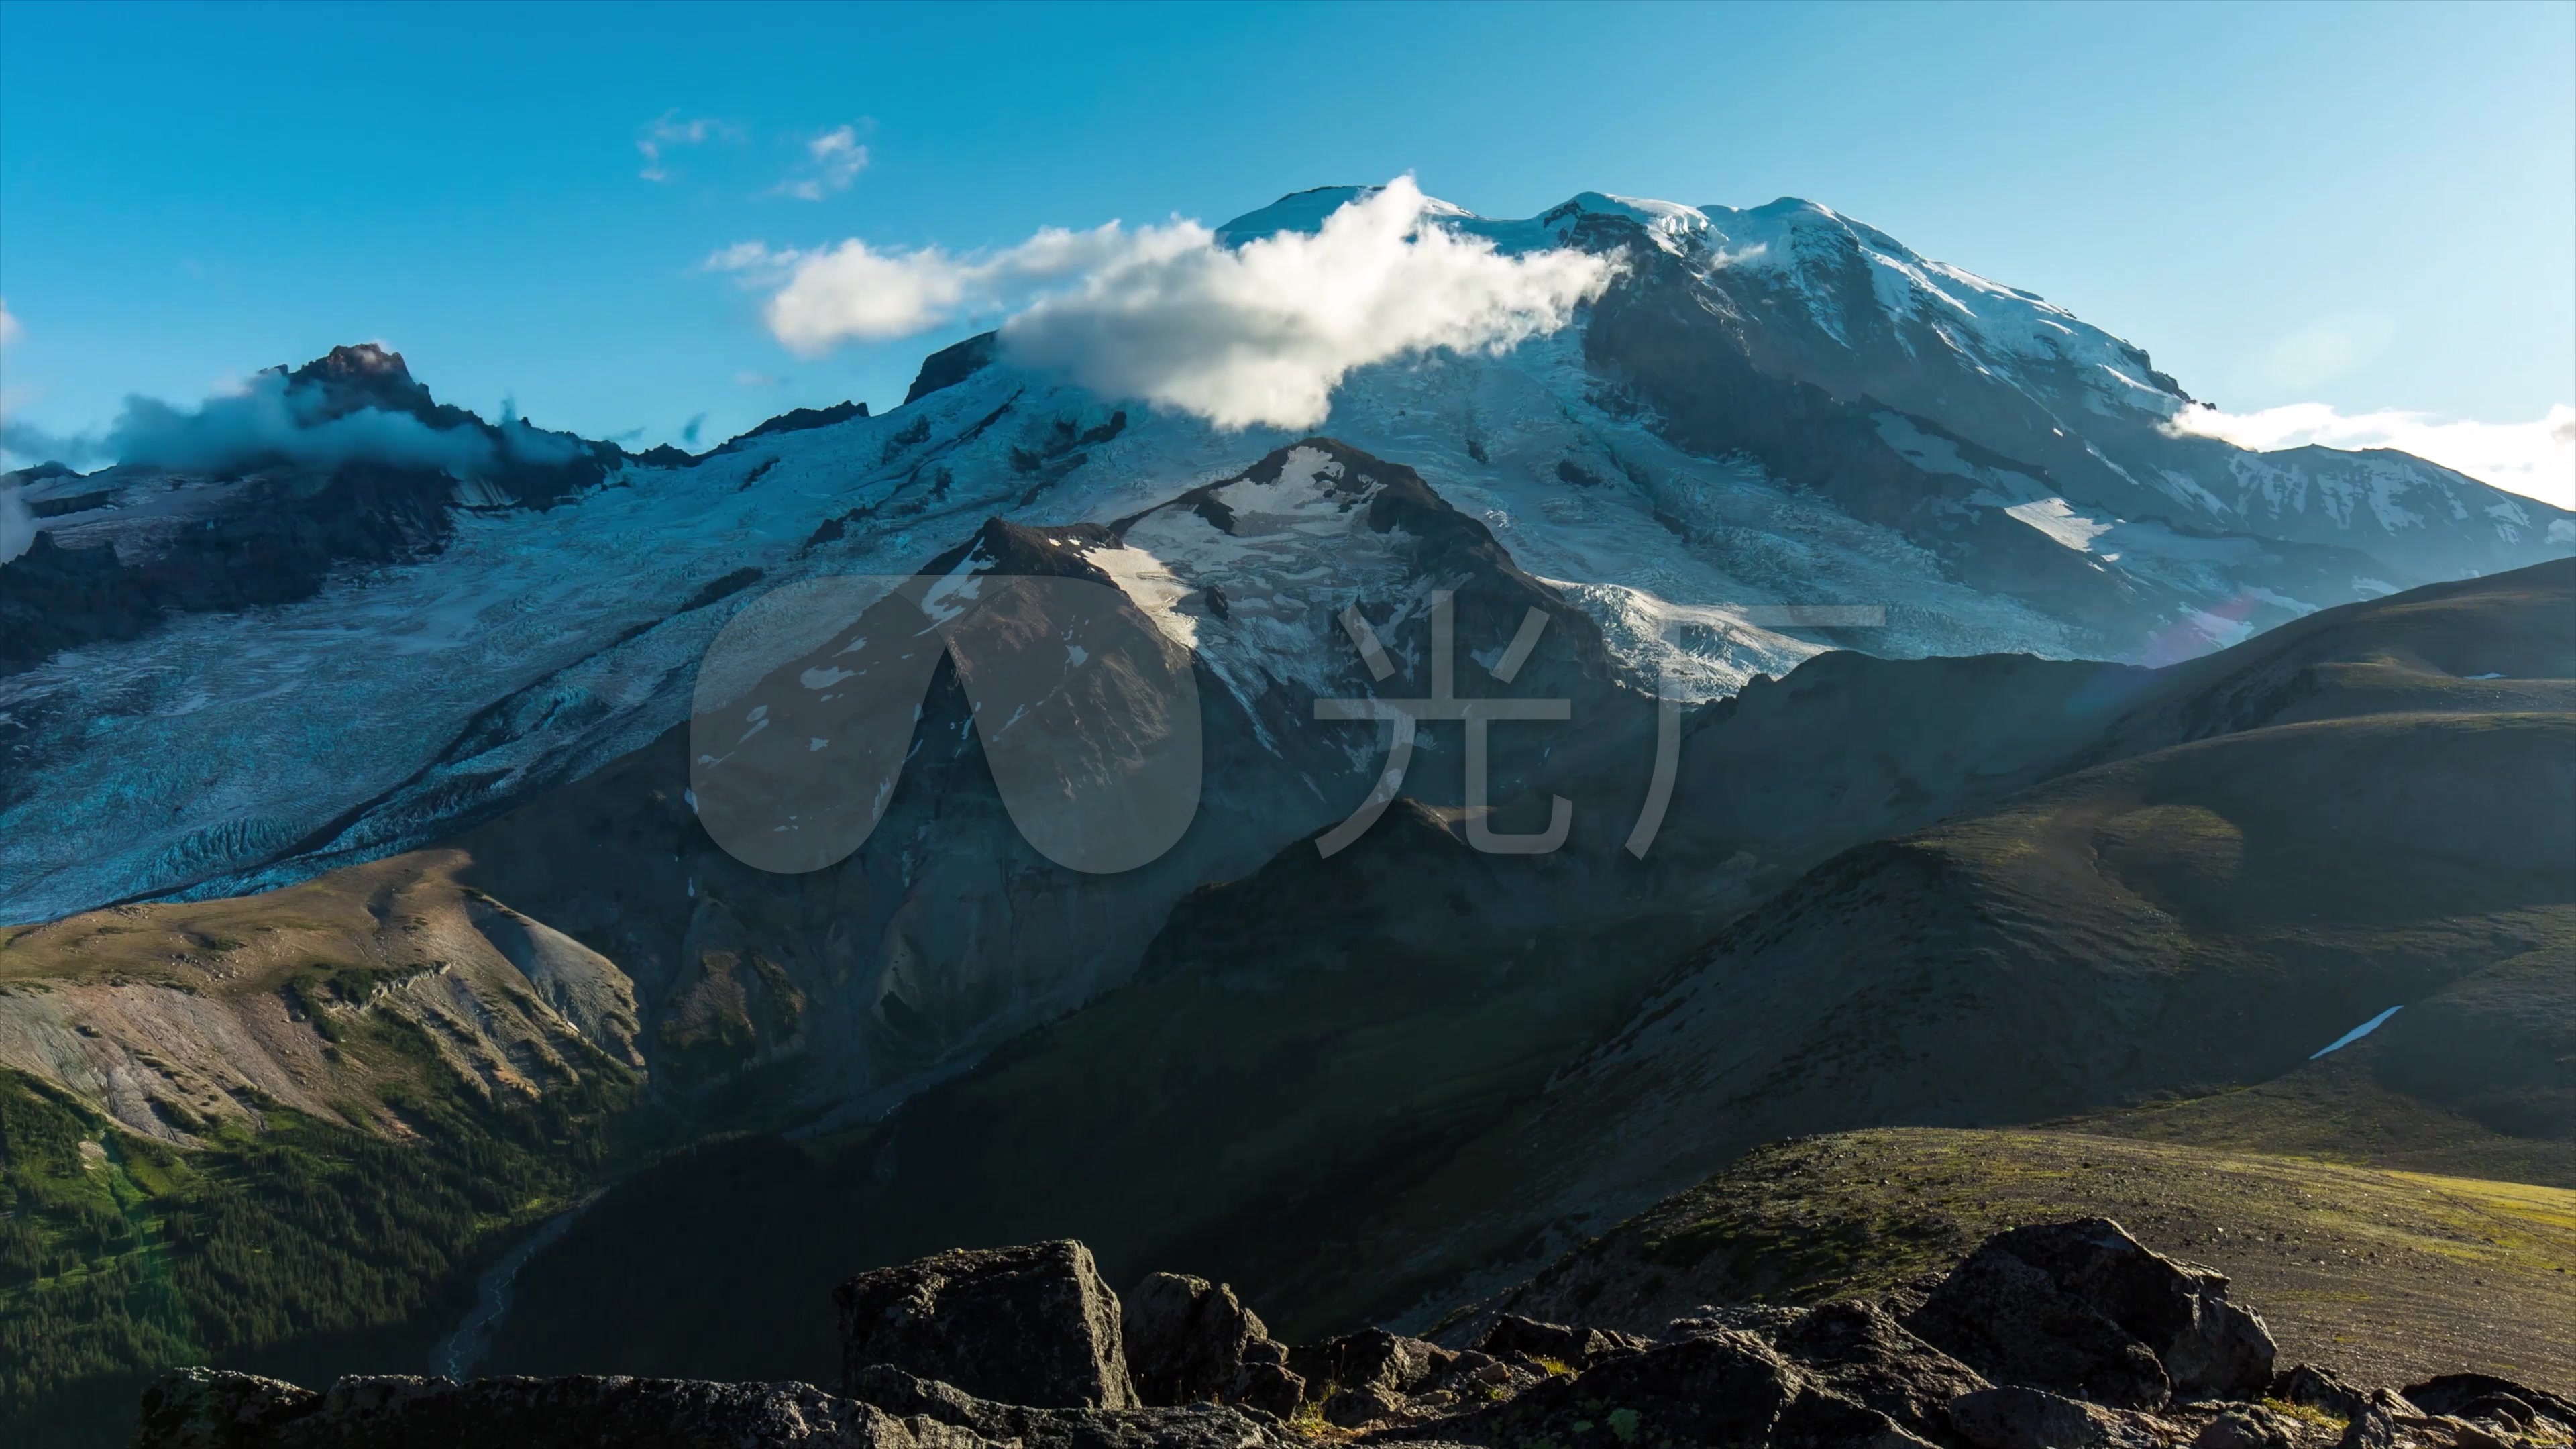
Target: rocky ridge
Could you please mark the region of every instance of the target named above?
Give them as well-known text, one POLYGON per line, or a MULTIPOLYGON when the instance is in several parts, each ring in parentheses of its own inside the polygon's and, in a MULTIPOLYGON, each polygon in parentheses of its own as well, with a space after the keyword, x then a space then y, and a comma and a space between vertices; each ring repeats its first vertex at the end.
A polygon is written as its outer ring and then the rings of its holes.
POLYGON ((1121 1303, 1078 1241, 950 1253, 857 1275, 835 1290, 844 1365, 836 1393, 805 1384, 583 1376, 479 1379, 352 1375, 319 1392, 252 1375, 189 1367, 166 1375, 145 1393, 136 1449, 283 1449, 461 1444, 949 1449, 1266 1449, 1322 1443, 1431 1446, 1730 1445, 1860 1449, 2503 1449, 2576 1439, 2576 1402, 2495 1376, 2450 1373, 2399 1389, 2353 1384, 2317 1367, 2282 1365, 2262 1317, 2230 1297, 2225 1276, 2150 1252, 2107 1218, 2026 1226, 1995 1235, 1947 1275, 1885 1296, 1793 1309, 1755 1305, 1704 1306, 1649 1336, 1501 1315, 1454 1320, 1473 1340, 1447 1344, 1370 1329, 1296 1347, 1279 1344, 1226 1286, 1167 1272, 1148 1276, 1121 1303))

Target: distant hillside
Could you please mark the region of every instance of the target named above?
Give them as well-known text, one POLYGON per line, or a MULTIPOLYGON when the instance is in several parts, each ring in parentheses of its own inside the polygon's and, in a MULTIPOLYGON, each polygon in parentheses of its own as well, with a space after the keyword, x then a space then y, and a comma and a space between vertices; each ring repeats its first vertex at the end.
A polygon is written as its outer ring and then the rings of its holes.
POLYGON ((2477 1075, 2392 1072, 2341 1119, 2273 1113, 2207 1140, 2378 1161, 2402 1135, 2406 1165, 2576 1187, 2557 1015, 2498 1023, 2496 1002, 2554 1000, 2576 917, 2576 786, 2576 566, 2552 566, 2329 612, 2205 661, 2160 671, 2015 660, 1892 662, 1833 654, 1692 719, 1670 840, 1627 874, 1579 848, 1531 863, 1468 853, 1433 810, 1391 815, 1350 862, 1293 847, 1248 880, 1199 892, 1175 910, 1138 983, 1026 1037, 869 1130, 793 1148, 738 1144, 633 1183, 530 1271, 528 1306, 502 1335, 503 1360, 555 1371, 623 1364, 734 1373, 745 1358, 819 1354, 826 1340, 778 1307, 796 1276, 778 1263, 890 1261, 936 1242, 999 1243, 1055 1230, 1083 1234, 1112 1266, 1183 1260, 1254 1291, 1293 1332, 1423 1311, 1528 1274, 1556 1251, 1770 1139, 1886 1124, 1998 1125, 2120 1108, 2189 1142, 2177 1100, 2248 1101, 2300 1079, 2310 1055, 2392 1004, 2412 1005, 2350 1052, 2395 1050, 2401 1025, 2484 1033, 2477 1075), (615 1262, 666 1262, 690 1309, 638 1332, 641 1300, 597 1296, 615 1262), (759 1221, 757 1254, 723 1225, 759 1221))

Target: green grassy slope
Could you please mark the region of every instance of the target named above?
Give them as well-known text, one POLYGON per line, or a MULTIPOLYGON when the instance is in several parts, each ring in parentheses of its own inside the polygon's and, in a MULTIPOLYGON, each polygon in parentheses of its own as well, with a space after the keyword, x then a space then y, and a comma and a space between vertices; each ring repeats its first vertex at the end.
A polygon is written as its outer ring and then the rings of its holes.
POLYGON ((0 1380, 0 1424, 17 1442, 122 1443, 140 1386, 163 1367, 200 1362, 251 1368, 312 1381, 342 1372, 423 1365, 430 1345, 470 1303, 472 1272, 496 1241, 585 1186, 602 1153, 595 1122, 610 1102, 551 1099, 541 1108, 493 1111, 475 1103, 409 1097, 399 1107, 426 1129, 418 1142, 400 1143, 278 1110, 259 1133, 227 1123, 205 1147, 183 1153, 122 1131, 71 1099, 15 1073, 0 1075, 0 1380))
POLYGON ((2083 1214, 2112 1217, 2154 1249, 2228 1273, 2233 1295, 2263 1313, 2288 1363, 2319 1363, 2369 1383, 2401 1384, 2435 1373, 2476 1368, 2564 1391, 2576 1383, 2576 1343, 2562 1329, 2576 1318, 2576 1191, 2070 1132, 1890 1129, 1807 1138, 1763 1148, 1619 1225, 1482 1308, 1651 1332, 1703 1302, 1804 1303, 1887 1292, 1952 1265, 1992 1231, 2083 1214))
POLYGON ((537 994, 583 986, 558 975, 532 983, 470 925, 490 909, 415 860, 385 862, 256 899, 123 908, 0 933, 0 1442, 123 1444, 141 1384, 165 1366, 207 1362, 318 1382, 350 1370, 416 1369, 470 1302, 475 1271, 527 1224, 586 1192, 610 1171, 641 1082, 613 1034, 597 1045, 537 994))
MULTIPOLYGON (((2206 741, 2080 773, 1987 812, 1842 855, 1736 924, 1616 1036, 1562 1076, 1546 1100, 1460 1154, 1384 1213, 1390 1223, 1450 1222, 1454 1271, 1520 1257, 1540 1225, 1619 1216, 1755 1145, 1795 1134, 1882 1125, 1995 1125, 2225 1093, 2298 1074, 2311 1054, 2392 1004, 2416 1003, 2392 1022, 2383 1052, 2434 1026, 2492 970, 2565 982, 2576 960, 2576 812, 2530 808, 2532 799, 2576 795, 2576 717, 2378 717, 2273 728, 2206 741)), ((2576 1019, 2565 998, 2525 988, 2510 996, 2535 1045, 2477 1055, 2484 1077, 2448 1087, 2429 1069, 2447 1054, 2430 1050, 2380 1077, 2377 1097, 2348 1099, 2342 1125, 2308 1122, 2307 1147, 2342 1141, 2362 1152, 2391 1112, 2441 1119, 2458 1143, 2485 1143, 2487 1165, 2572 1186, 2566 1058, 2551 1047, 2576 1019)), ((1359 1307, 1367 1281, 1338 1273, 1308 1290, 1359 1307)), ((1339 1261, 1381 1262, 1396 1246, 1364 1235, 1339 1261)), ((2479 1033, 2502 1045, 2513 1036, 2490 1021, 2479 1033)))

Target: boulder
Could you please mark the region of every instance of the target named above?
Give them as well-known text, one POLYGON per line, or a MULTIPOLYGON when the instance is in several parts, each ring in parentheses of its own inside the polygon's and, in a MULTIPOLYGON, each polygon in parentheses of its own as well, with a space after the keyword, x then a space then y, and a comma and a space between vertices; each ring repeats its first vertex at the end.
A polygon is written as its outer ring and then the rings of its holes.
POLYGON ((2106 1408, 2036 1388, 2008 1386, 1980 1390, 1958 1396, 1947 1407, 1947 1416, 1956 1434, 1978 1449, 2160 1449, 2165 1439, 2144 1415, 2106 1408))
POLYGON ((1305 1395, 1305 1380, 1288 1366, 1288 1351, 1284 1346, 1265 1338, 1246 1345, 1232 1401, 1248 1408, 1258 1409, 1285 1420, 1294 1416, 1305 1395))
POLYGON ((1198 1402, 1249 1402, 1256 1397, 1274 1414, 1284 1394, 1287 1412, 1293 1412, 1301 1392, 1285 1393, 1285 1380, 1295 1377, 1287 1368, 1285 1352, 1270 1341, 1260 1318, 1240 1302, 1229 1286, 1183 1275, 1156 1272, 1137 1285, 1123 1300, 1121 1323, 1127 1367, 1134 1390, 1142 1404, 1171 1405, 1198 1402))
POLYGON ((2484 1419, 2524 1429, 2543 1419, 2554 1421, 2560 1434, 2576 1434, 2576 1403, 2557 1395, 2496 1376, 2472 1373, 2442 1375, 2403 1389, 2403 1399, 2426 1413, 2465 1419, 2484 1419))
POLYGON ((1647 1346, 1646 1341, 1600 1329, 1568 1327, 1507 1313, 1499 1316, 1473 1346, 1478 1352, 1498 1358, 1517 1353, 1532 1359, 1556 1361, 1575 1368, 1587 1368, 1614 1356, 1640 1351, 1647 1346))
POLYGON ((1358 1428, 1395 1417, 1403 1406, 1395 1392, 1379 1384, 1364 1383, 1335 1392, 1320 1405, 1321 1416, 1328 1423, 1345 1428, 1358 1428))
POLYGON ((1366 1387, 1383 1388, 1397 1395, 1410 1393, 1452 1362, 1456 1355, 1424 1340, 1399 1336, 1380 1329, 1370 1329, 1291 1349, 1287 1366, 1305 1380, 1309 1395, 1323 1400, 1342 1390, 1366 1387))
POLYGON ((1744 1331, 1766 1337, 1797 1320, 1802 1310, 1766 1305, 1700 1305, 1687 1314, 1670 1319, 1659 1335, 1660 1340, 1669 1341, 1723 1331, 1744 1331))
POLYGON ((2175 1398, 2244 1398, 2258 1395, 2271 1383, 2276 1347, 2258 1315, 2228 1300, 2224 1275, 2174 1262, 2147 1249, 2108 1219, 2093 1218, 2010 1230, 1993 1236, 1950 1273, 1905 1321, 1916 1334, 1996 1382, 2043 1389, 2120 1408, 2154 1409, 2175 1398))
POLYGON ((967 1428, 929 1419, 901 1417, 800 1383, 737 1383, 617 1377, 493 1378, 460 1383, 445 1378, 401 1375, 343 1377, 322 1395, 248 1375, 189 1368, 164 1376, 145 1396, 135 1449, 451 1449, 460 1445, 510 1445, 514 1449, 744 1449, 999 1449, 995 1442, 967 1428))
POLYGON ((1617 1357, 1581 1374, 1549 1376, 1510 1400, 1423 1428, 1420 1438, 1479 1445, 1518 1446, 1545 1439, 1560 1444, 1592 1442, 1604 1430, 1613 1442, 1641 1444, 1752 1444, 1762 1442, 1782 1415, 1811 1384, 1758 1338, 1724 1330, 1617 1357))
POLYGON ((1879 1412, 1834 1392, 1811 1389, 1796 1396, 1783 1410, 1764 1439, 1769 1449, 1931 1449, 1931 1442, 1879 1412))
POLYGON ((2296 1449, 2301 1437, 2292 1423, 2282 1415, 2258 1405, 2240 1405, 2230 1407, 2207 1421, 2194 1436, 2194 1449, 2296 1449))
POLYGON ((2362 1410, 2367 1401, 2367 1393, 2330 1371, 2309 1365, 2301 1365, 2278 1375, 2268 1395, 2291 1404, 2313 1408, 2348 1421, 2362 1410))
POLYGON ((2402 1396, 2384 1388, 2370 1392, 2358 1410, 2352 1415, 2337 1449, 2396 1449, 2401 1442, 2411 1442, 2401 1429, 2402 1422, 2421 1420, 2421 1411, 2402 1396))
POLYGON ((1773 1347, 1833 1393, 1880 1414, 1916 1436, 1943 1437, 1948 1429, 1947 1405, 1961 1395, 1991 1387, 1987 1380, 1964 1364, 1920 1339, 1875 1302, 1849 1301, 1825 1304, 1792 1318, 1768 1336, 1773 1347))
POLYGON ((292 1384, 254 1375, 194 1367, 168 1371, 147 1387, 141 1398, 136 1444, 139 1449, 249 1449, 264 1442, 268 1429, 317 1407, 322 1396, 292 1384))
POLYGON ((980 1399, 1033 1407, 1122 1409, 1137 1406, 1123 1347, 1119 1301, 1101 1279, 1088 1249, 1076 1241, 1061 1240, 998 1250, 957 1250, 857 1275, 835 1288, 845 1388, 870 1366, 885 1365, 951 1384, 980 1399))
POLYGON ((936 1423, 1024 1449, 1303 1449, 1303 1441, 1282 1431, 1276 1423, 1232 1406, 1208 1404, 1117 1409, 1087 1408, 1039 1408, 983 1400, 956 1387, 881 1364, 862 1369, 848 1389, 852 1397, 907 1422, 936 1423))

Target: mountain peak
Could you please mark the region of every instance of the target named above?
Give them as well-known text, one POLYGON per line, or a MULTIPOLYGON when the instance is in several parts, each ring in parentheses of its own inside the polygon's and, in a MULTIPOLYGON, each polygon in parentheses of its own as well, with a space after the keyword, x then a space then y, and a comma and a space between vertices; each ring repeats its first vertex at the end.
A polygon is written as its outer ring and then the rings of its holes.
POLYGON ((322 417, 336 417, 371 407, 429 419, 438 407, 429 390, 412 376, 402 355, 375 342, 333 347, 329 353, 290 370, 282 364, 267 371, 284 376, 289 391, 316 394, 323 400, 322 417))
POLYGON ((290 376, 299 381, 312 380, 354 381, 390 378, 411 382, 406 362, 400 353, 373 342, 336 346, 323 358, 313 360, 294 370, 290 376))

